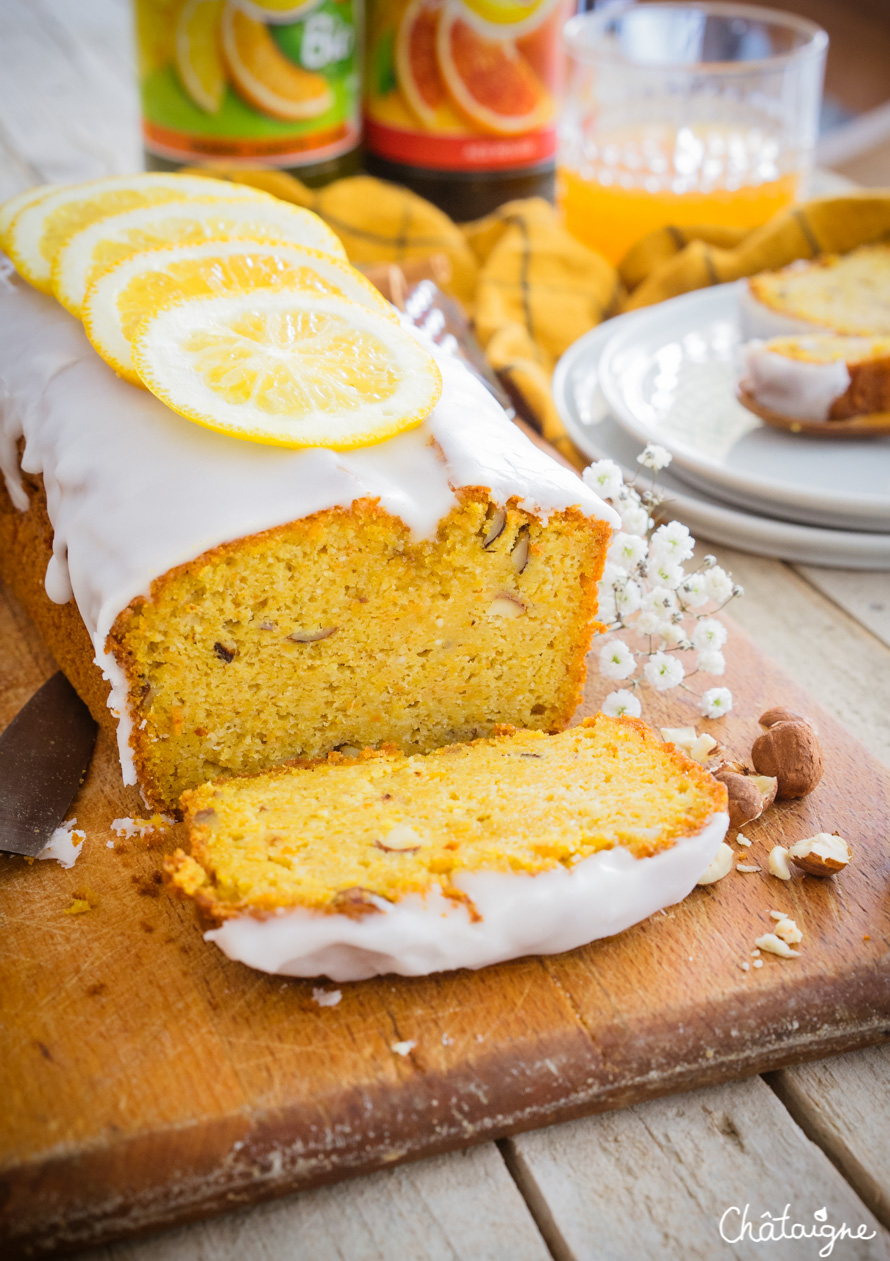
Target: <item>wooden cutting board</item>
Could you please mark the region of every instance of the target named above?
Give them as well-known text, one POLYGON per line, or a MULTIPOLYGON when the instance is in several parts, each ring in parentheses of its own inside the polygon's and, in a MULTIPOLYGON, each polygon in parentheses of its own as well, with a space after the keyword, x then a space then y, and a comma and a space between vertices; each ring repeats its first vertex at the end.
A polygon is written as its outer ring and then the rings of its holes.
MULTIPOLYGON (((780 805, 747 831, 761 874, 734 873, 621 936, 564 955, 418 979, 387 978, 340 986, 340 1003, 322 1008, 313 998, 314 982, 268 977, 229 961, 201 938, 191 908, 171 898, 158 882, 162 852, 182 842, 175 829, 160 840, 115 840, 111 820, 142 813, 136 792, 122 788, 112 742, 101 734, 88 778, 72 810, 88 835, 75 868, 0 856, 0 1100, 0 1234, 6 1258, 68 1250, 503 1135, 872 1043, 890 1037, 890 774, 733 627, 726 655, 737 708, 725 721, 698 725, 715 733, 731 757, 748 754, 762 710, 779 702, 811 714, 819 728, 827 761, 823 784, 804 802, 780 805), (852 842, 855 860, 838 881, 799 877, 787 885, 765 873, 768 845, 836 829, 852 842), (742 969, 773 908, 789 912, 805 931, 801 957, 742 969), (83 915, 64 913, 83 891, 99 905, 83 915), (417 1045, 404 1057, 391 1048, 406 1039, 417 1045)), ((11 598, 0 600, 0 728, 54 669, 28 620, 11 598)), ((676 693, 647 702, 647 718, 672 725, 698 721, 692 702, 676 693)), ((595 677, 580 715, 594 711, 606 687, 595 677)))

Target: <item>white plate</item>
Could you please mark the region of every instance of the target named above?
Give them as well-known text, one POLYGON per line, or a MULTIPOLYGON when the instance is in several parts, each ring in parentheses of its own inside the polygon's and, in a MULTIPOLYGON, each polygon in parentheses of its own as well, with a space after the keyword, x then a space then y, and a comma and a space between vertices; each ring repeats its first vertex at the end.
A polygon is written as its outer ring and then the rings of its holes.
MULTIPOLYGON (((659 473, 658 484, 669 497, 669 510, 698 536, 759 555, 801 563, 860 570, 890 570, 890 534, 814 528, 728 508, 708 496, 691 491, 668 470, 659 473)), ((642 448, 610 415, 609 408, 599 387, 599 360, 607 342, 631 316, 627 315, 595 329, 577 341, 562 357, 554 374, 553 391, 557 409, 573 441, 591 459, 610 458, 620 465, 627 478, 639 476, 641 470, 635 459, 642 448)))
POLYGON ((738 323, 736 283, 688 294, 633 313, 614 323, 600 362, 600 384, 613 416, 640 442, 658 442, 672 452, 676 475, 725 499, 780 517, 864 530, 886 531, 890 525, 890 438, 825 442, 772 429, 739 404, 734 396, 741 339, 738 323))

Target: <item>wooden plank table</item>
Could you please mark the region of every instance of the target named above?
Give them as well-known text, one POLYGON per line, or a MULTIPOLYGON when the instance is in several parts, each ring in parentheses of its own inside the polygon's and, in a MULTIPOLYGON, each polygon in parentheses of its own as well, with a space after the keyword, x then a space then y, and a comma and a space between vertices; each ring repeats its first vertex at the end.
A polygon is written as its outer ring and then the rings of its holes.
MULTIPOLYGON (((279 1258, 612 1258, 621 1261, 645 1257, 814 1257, 819 1246, 812 1241, 766 1244, 720 1242, 716 1223, 726 1208, 749 1204, 753 1220, 791 1205, 790 1221, 813 1222, 813 1213, 825 1206, 832 1222, 876 1222, 872 1240, 838 1242, 833 1257, 890 1257, 890 1047, 885 1046, 566 1124, 364 1177, 149 1238, 102 1248, 104 1261, 272 1261, 279 1258)), ((141 163, 127 3, 117 0, 0 0, 0 200, 35 181, 82 178, 137 169, 141 163)), ((747 589, 735 615, 763 649, 884 761, 890 762, 890 577, 785 565, 709 546, 747 589)), ((35 663, 44 670, 47 655, 35 641, 35 663)))

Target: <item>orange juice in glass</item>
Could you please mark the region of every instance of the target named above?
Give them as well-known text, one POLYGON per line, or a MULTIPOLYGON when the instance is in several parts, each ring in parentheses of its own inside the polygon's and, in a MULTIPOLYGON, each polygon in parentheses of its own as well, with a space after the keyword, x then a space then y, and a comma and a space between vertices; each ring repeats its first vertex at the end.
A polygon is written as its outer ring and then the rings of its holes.
POLYGON ((754 6, 718 3, 659 3, 642 5, 620 4, 573 18, 564 29, 569 62, 567 98, 560 132, 557 195, 567 227, 575 236, 616 263, 646 233, 666 225, 681 228, 704 225, 746 229, 758 226, 800 196, 809 174, 817 134, 827 36, 817 25, 796 16, 754 6))

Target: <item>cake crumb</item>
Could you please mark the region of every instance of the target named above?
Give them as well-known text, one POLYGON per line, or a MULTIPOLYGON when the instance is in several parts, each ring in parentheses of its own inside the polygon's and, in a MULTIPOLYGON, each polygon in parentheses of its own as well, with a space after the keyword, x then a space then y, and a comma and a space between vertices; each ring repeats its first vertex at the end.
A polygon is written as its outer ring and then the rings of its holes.
POLYGON ((313 1001, 321 1008, 336 1006, 341 1001, 342 993, 339 989, 329 991, 319 987, 313 987, 312 994, 313 1001))
POLYGON ((395 1041, 391 1046, 391 1050, 396 1054, 403 1057, 407 1056, 417 1046, 416 1041, 412 1040, 395 1041))
MULTIPOLYGON (((133 818, 126 816, 112 820, 111 829, 120 838, 129 839, 134 836, 142 837, 150 833, 166 831, 174 822, 171 816, 155 812, 150 818, 133 818)), ((112 842, 110 847, 114 847, 112 842)))
POLYGON ((62 912, 67 915, 81 915, 99 907, 100 901, 99 896, 89 888, 75 890, 70 906, 62 912))

